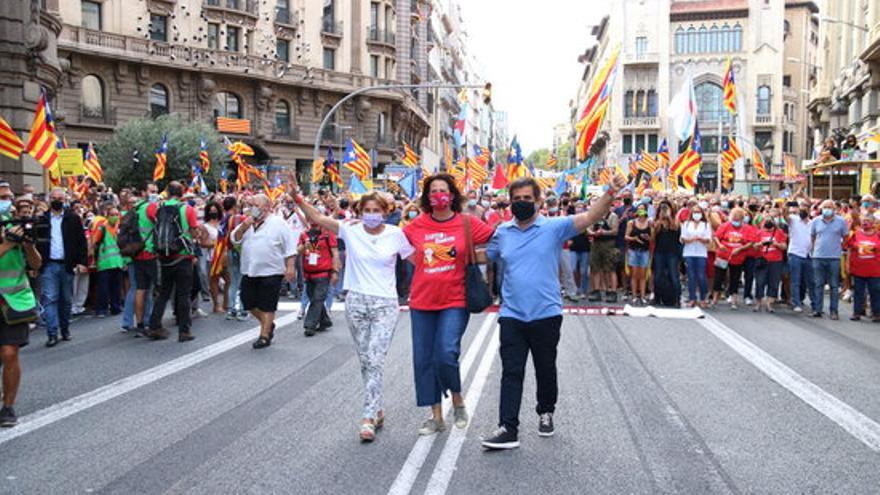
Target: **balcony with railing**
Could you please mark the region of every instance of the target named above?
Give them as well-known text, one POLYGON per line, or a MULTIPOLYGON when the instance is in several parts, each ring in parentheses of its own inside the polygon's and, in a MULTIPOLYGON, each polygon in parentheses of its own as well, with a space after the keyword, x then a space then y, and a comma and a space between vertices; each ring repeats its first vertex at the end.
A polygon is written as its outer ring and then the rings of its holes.
POLYGON ((101 125, 112 126, 116 125, 116 108, 96 108, 80 105, 78 108, 78 115, 77 124, 82 124, 101 125))
POLYGON ((659 122, 657 116, 638 116, 634 117, 626 117, 622 119, 621 127, 626 128, 659 128, 659 122))
POLYGON ((771 126, 775 123, 772 114, 756 114, 755 117, 755 125, 771 126))
POLYGON ((342 21, 335 21, 331 19, 322 19, 322 29, 321 34, 326 36, 330 36, 340 38, 343 36, 343 25, 342 21))
POLYGON ((657 64, 659 63, 660 55, 658 52, 631 52, 625 54, 624 61, 625 65, 644 65, 657 64))
POLYGON ((276 23, 291 26, 297 26, 298 22, 298 16, 296 11, 292 11, 289 9, 276 9, 275 20, 276 23))
POLYGON ((367 27, 367 43, 374 43, 386 45, 392 47, 396 47, 396 36, 394 32, 389 30, 383 30, 376 27, 367 27))
POLYGON ((292 125, 286 126, 276 126, 273 130, 272 135, 273 139, 279 140, 294 141, 300 141, 300 131, 298 126, 292 125))
POLYGON ((203 8, 230 11, 236 13, 245 14, 253 17, 257 17, 259 13, 259 0, 203 0, 203 8))

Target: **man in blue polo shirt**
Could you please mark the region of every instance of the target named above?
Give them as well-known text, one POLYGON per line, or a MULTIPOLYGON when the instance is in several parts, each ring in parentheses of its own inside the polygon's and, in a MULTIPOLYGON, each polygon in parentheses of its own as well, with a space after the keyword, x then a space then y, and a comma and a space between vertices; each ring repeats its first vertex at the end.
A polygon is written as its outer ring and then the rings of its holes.
POLYGON ((553 415, 558 394, 556 364, 557 348, 562 320, 562 305, 558 271, 562 244, 608 214, 615 193, 626 186, 626 179, 616 174, 609 189, 591 209, 573 216, 550 218, 540 215, 541 188, 533 178, 523 178, 515 181, 508 187, 514 219, 499 226, 489 244, 487 254, 490 259, 503 265, 502 303, 499 315, 502 370, 500 402, 500 418, 498 428, 481 442, 485 449, 510 449, 519 447, 518 430, 526 362, 531 351, 535 368, 538 402, 536 410, 539 416, 539 436, 548 437, 554 434, 553 415))

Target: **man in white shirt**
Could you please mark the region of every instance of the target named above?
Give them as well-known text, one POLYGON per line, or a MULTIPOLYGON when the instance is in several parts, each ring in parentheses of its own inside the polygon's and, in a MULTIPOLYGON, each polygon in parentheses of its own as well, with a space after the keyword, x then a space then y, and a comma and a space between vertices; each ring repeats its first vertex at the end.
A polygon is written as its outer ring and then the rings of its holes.
POLYGON ((799 313, 803 311, 802 306, 805 294, 809 294, 813 284, 813 270, 810 255, 812 243, 810 228, 809 208, 804 205, 797 206, 793 203, 789 204, 789 214, 787 218, 790 238, 788 250, 788 261, 791 280, 791 293, 793 310, 799 313))
POLYGON ((246 217, 242 224, 233 231, 232 242, 241 245, 241 297, 243 308, 251 313, 261 324, 261 335, 253 345, 256 350, 270 346, 274 335, 274 321, 282 280, 289 282, 295 278, 295 260, 297 239, 293 237, 293 232, 283 218, 272 214, 272 204, 267 196, 260 194, 252 197, 249 201, 250 206, 244 211, 246 217))

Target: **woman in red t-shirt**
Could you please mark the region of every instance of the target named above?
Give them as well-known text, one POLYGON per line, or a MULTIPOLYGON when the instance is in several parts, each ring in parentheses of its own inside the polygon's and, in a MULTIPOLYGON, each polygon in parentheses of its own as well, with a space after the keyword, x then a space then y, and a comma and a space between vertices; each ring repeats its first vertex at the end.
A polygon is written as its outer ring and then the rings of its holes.
POLYGON ((865 292, 867 291, 870 298, 872 321, 876 322, 880 321, 880 234, 877 229, 878 222, 876 217, 864 212, 860 218, 859 227, 848 240, 847 245, 849 252, 849 270, 854 279, 853 310, 853 316, 849 319, 856 321, 865 315, 865 292))
POLYGON ((716 260, 715 264, 716 270, 713 287, 714 292, 722 292, 726 281, 728 294, 731 298, 731 309, 737 309, 737 299, 746 255, 753 243, 753 230, 744 224, 745 210, 741 208, 734 208, 730 214, 730 220, 724 223, 716 230, 714 238, 716 247, 716 260))
POLYGON ((754 251, 757 255, 755 275, 756 285, 756 301, 753 311, 759 312, 763 306, 767 312, 774 313, 772 305, 777 296, 782 273, 784 254, 787 249, 787 235, 782 229, 778 228, 772 216, 765 216, 760 230, 757 230, 754 251))
POLYGON ((442 396, 451 391, 456 428, 467 427, 468 418, 461 392, 461 380, 459 370, 459 359, 462 336, 468 324, 469 315, 465 307, 465 270, 467 247, 465 239, 464 221, 470 222, 473 244, 487 244, 494 230, 475 217, 461 214, 461 195, 451 175, 443 173, 427 177, 420 200, 422 214, 403 229, 415 252, 411 259, 415 265, 409 302, 412 328, 414 375, 418 407, 431 406, 433 414, 419 429, 419 435, 431 435, 445 429, 441 406, 442 396))

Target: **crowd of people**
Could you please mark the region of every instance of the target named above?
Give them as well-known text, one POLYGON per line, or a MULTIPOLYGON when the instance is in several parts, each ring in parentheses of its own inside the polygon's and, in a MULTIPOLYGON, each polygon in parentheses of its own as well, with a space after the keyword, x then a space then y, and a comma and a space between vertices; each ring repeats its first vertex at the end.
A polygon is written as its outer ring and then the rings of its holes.
POLYGON ((179 342, 193 341, 192 320, 214 313, 229 320, 257 319, 261 329, 253 349, 269 348, 275 336, 275 316, 281 296, 299 300, 303 334, 309 338, 331 329, 333 302, 344 302, 345 317, 361 366, 365 392, 359 439, 370 443, 384 424, 383 369, 402 305, 410 307, 416 406, 430 408, 431 415, 418 429, 419 435, 433 435, 446 430, 441 401, 451 394, 454 427, 464 428, 468 423, 459 370, 460 343, 469 319, 465 277, 468 262, 479 262, 491 296, 500 303, 502 386, 499 428, 483 439, 486 449, 518 447, 519 412, 527 357, 532 353, 538 385, 538 434, 554 435, 553 415, 557 396, 555 363, 564 298, 573 302, 712 308, 747 308, 771 313, 785 306, 801 313, 808 299, 812 317, 827 317, 838 320, 840 300, 853 302, 851 320, 880 321, 880 213, 877 199, 869 194, 838 201, 814 199, 800 192, 787 198, 649 191, 636 198, 623 177, 615 176, 606 193, 588 197, 542 190, 534 179, 520 179, 501 192, 461 191, 454 176, 442 173, 427 177, 417 199, 378 191, 358 196, 318 188, 304 197, 293 174, 288 178, 287 193, 273 199, 257 190, 204 196, 189 193, 182 184, 171 180, 161 192, 155 183, 115 192, 100 184, 78 197, 59 187, 42 196, 27 187, 16 197, 7 182, 0 180, 0 310, 0 357, 3 369, 3 404, 0 427, 17 424, 13 407, 20 378, 18 348, 28 343, 33 329, 45 331, 47 348, 73 338, 72 323, 84 314, 96 318, 118 316, 123 332, 159 341, 170 336, 163 319, 170 299, 179 342))

